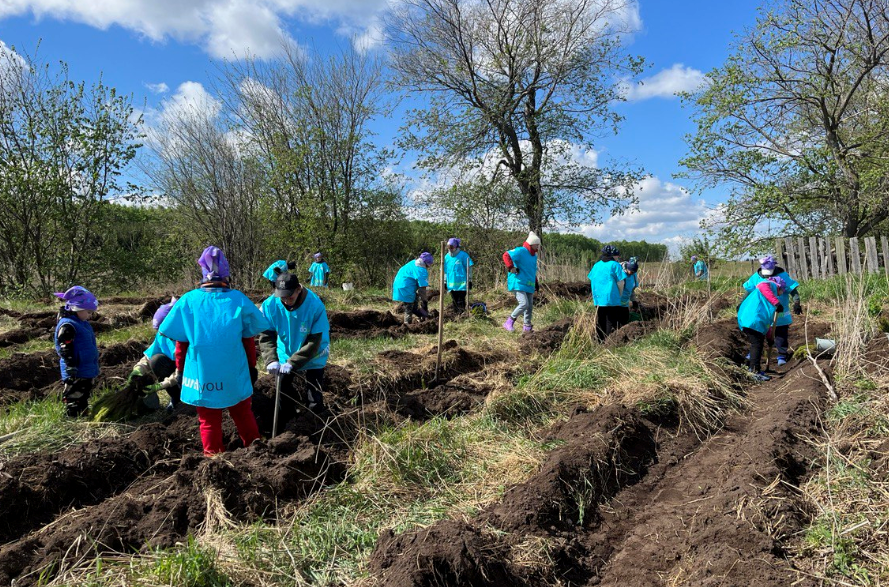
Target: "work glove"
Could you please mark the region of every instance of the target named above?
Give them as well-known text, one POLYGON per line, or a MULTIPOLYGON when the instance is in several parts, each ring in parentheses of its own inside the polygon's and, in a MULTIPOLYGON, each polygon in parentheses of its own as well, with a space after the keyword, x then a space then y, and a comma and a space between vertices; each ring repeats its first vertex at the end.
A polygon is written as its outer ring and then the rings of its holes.
POLYGON ((802 313, 802 309, 801 304, 797 302, 798 303, 794 303, 793 309, 793 313, 797 315, 801 315, 802 313))
POLYGON ((282 365, 277 361, 273 361, 266 366, 267 373, 272 375, 276 375, 279 371, 282 365))
POLYGON ((143 391, 146 394, 155 393, 161 390, 169 390, 181 387, 181 379, 176 377, 178 372, 175 372, 159 382, 145 387, 143 391))
POLYGON ((779 315, 780 314, 784 312, 784 308, 782 304, 778 303, 776 307, 776 311, 779 315))
POLYGON ((284 375, 288 374, 292 372, 293 366, 290 362, 281 363, 279 368, 278 373, 284 375))

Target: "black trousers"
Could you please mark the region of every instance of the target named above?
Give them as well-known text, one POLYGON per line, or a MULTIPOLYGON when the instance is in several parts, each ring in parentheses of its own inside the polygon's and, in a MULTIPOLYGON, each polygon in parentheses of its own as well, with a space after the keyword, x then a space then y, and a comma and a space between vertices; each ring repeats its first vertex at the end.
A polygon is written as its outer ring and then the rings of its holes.
MULTIPOLYGON (((607 336, 616 330, 622 325, 621 321, 625 310, 622 306, 597 306, 597 316, 596 327, 597 337, 600 342, 604 340, 607 336)), ((628 323, 628 311, 625 316, 628 323)))
POLYGON ((777 351, 777 355, 787 357, 789 350, 788 345, 789 329, 790 325, 784 325, 782 326, 776 326, 775 331, 775 347, 777 351))
POLYGON ((460 313, 464 312, 466 308, 466 291, 451 291, 452 305, 455 312, 460 313))
MULTIPOLYGON (((174 373, 176 368, 175 361, 160 352, 152 356, 149 360, 149 365, 151 369, 158 381, 162 381, 174 373)), ((179 404, 180 400, 181 390, 177 385, 166 390, 170 397, 174 406, 179 404)))
POLYGON ((285 424, 295 416, 299 405, 305 406, 316 413, 324 409, 323 395, 324 389, 324 368, 312 369, 281 375, 281 393, 278 422, 278 430, 282 430, 285 424))
POLYGON ((765 338, 765 334, 749 328, 743 328, 743 331, 747 336, 750 346, 748 365, 751 371, 756 372, 761 371, 761 362, 765 338))
POLYGON ((62 398, 66 408, 66 415, 69 417, 77 417, 82 415, 87 411, 89 399, 94 386, 94 379, 77 378, 64 381, 64 386, 62 394, 62 398))

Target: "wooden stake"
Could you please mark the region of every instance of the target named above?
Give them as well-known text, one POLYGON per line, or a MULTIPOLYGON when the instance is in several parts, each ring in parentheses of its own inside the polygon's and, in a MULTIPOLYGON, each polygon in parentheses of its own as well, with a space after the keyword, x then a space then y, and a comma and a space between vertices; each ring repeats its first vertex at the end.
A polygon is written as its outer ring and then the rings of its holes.
POLYGON ((438 344, 436 364, 434 380, 438 380, 440 372, 442 357, 443 331, 444 297, 444 289, 445 285, 444 272, 444 255, 447 254, 446 241, 441 241, 440 254, 441 258, 440 271, 440 292, 438 330, 438 344))

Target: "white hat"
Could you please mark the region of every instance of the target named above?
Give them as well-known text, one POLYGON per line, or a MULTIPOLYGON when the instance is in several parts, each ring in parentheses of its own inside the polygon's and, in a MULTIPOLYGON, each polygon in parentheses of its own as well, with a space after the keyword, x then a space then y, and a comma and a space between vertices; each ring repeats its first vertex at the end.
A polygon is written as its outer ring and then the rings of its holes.
POLYGON ((539 237, 532 231, 531 231, 526 239, 526 242, 530 245, 540 245, 541 241, 539 237))

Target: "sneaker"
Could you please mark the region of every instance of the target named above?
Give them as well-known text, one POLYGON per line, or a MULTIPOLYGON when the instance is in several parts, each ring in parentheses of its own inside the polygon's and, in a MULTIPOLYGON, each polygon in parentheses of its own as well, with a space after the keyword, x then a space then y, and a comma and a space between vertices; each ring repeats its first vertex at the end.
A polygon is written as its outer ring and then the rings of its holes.
POLYGON ((764 372, 760 371, 752 375, 755 380, 760 382, 764 382, 772 380, 770 379, 772 378, 764 373, 764 372))
POLYGON ((784 356, 778 356, 777 359, 777 364, 778 366, 782 366, 786 365, 788 359, 784 356))

